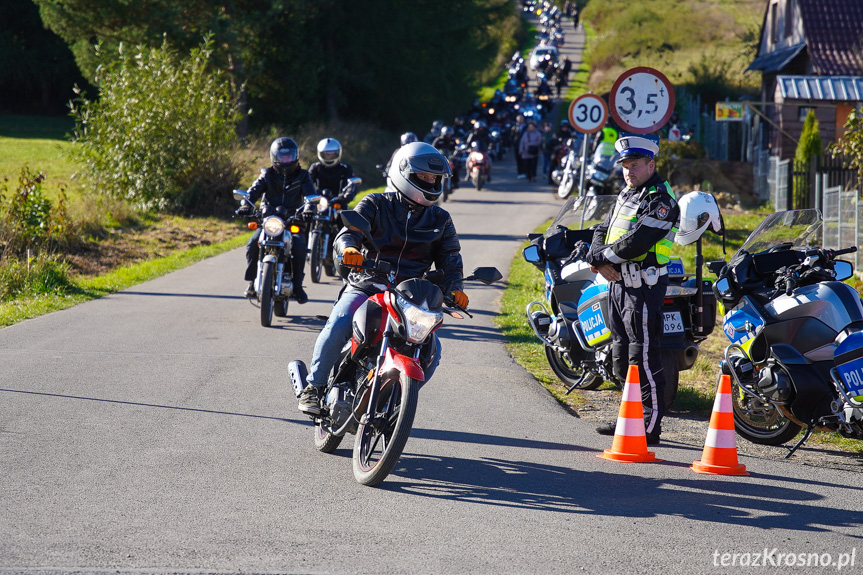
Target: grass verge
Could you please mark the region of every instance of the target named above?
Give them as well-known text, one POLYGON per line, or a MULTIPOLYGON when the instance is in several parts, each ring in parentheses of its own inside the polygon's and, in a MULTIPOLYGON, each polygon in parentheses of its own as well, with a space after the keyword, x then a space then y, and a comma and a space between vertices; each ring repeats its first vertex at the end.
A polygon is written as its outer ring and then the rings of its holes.
POLYGON ((73 280, 70 287, 62 293, 46 294, 0 304, 0 327, 5 327, 33 317, 60 310, 125 289, 175 271, 202 260, 245 245, 250 234, 244 234, 226 241, 175 252, 169 255, 139 263, 119 267, 108 273, 96 277, 73 280))

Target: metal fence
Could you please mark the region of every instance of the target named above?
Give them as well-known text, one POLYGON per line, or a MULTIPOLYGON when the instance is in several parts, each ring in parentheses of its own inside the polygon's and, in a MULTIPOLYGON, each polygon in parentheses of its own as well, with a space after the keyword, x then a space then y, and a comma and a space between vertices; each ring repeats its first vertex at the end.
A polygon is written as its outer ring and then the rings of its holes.
MULTIPOLYGON (((860 214, 863 204, 859 198, 859 192, 855 189, 844 189, 841 185, 822 189, 822 215, 823 219, 822 236, 822 247, 830 249, 837 249, 852 246, 862 247, 859 242, 863 237, 863 231, 860 226, 863 221, 860 214)), ((852 254, 848 254, 842 259, 853 259, 856 270, 860 270, 861 259, 861 251, 852 254)))

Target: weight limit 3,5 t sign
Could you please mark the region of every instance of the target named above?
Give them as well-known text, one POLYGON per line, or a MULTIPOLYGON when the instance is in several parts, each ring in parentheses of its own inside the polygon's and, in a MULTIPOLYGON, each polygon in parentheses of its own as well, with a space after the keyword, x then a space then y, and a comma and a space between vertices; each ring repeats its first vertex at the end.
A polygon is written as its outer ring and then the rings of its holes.
POLYGON ((647 134, 659 130, 669 119, 673 112, 675 100, 674 89, 667 77, 657 70, 647 67, 637 67, 624 72, 614 83, 609 96, 610 112, 614 119, 623 130, 636 134, 647 134))

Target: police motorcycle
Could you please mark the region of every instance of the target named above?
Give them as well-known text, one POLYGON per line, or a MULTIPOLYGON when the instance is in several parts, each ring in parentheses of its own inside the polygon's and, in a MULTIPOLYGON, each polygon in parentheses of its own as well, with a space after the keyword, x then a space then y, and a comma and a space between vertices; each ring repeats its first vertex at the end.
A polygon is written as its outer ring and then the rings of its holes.
POLYGON ((351 177, 347 182, 338 196, 328 189, 321 190, 319 195, 305 197, 304 202, 308 206, 305 211, 312 214, 309 227, 307 250, 307 257, 310 267, 310 278, 313 283, 320 283, 322 271, 328 276, 333 278, 336 274, 332 253, 332 246, 333 240, 341 225, 339 217, 340 211, 348 206, 347 198, 352 197, 358 187, 362 183, 362 179, 358 177, 351 177))
MULTIPOLYGON (((300 207, 295 214, 289 214, 283 206, 272 208, 263 206, 254 210, 247 228, 254 230, 262 226, 262 232, 259 237, 259 259, 254 283, 255 295, 248 298, 250 302, 260 308, 260 319, 262 327, 271 327, 273 316, 286 317, 293 286, 292 280, 291 261, 292 234, 300 232, 305 227, 304 206, 300 207)), ((247 190, 233 190, 233 198, 242 203, 250 203, 247 190)))
POLYGON ((857 251, 856 247, 834 250, 819 248, 823 218, 817 209, 806 209, 772 213, 751 234, 727 264, 724 260, 709 263, 708 268, 718 276, 713 288, 723 314, 723 331, 730 341, 720 366, 721 372, 731 377, 733 413, 737 434, 755 444, 780 445, 791 441, 803 427, 806 431, 785 457, 789 457, 809 438, 815 427, 825 428, 848 438, 863 439, 863 306, 858 291, 841 281, 853 275, 853 265, 837 257, 857 251))
MULTIPOLYGON (((608 282, 584 260, 593 237, 592 227, 602 223, 614 209, 617 196, 575 196, 568 198, 545 234, 529 234, 530 245, 523 250, 523 258, 543 272, 545 280, 545 303, 535 300, 525 307, 528 323, 544 346, 546 358, 553 372, 568 387, 567 394, 575 389, 590 390, 598 388, 605 380, 621 385, 614 375, 611 348, 612 338, 608 323, 608 282)), ((715 303, 710 282, 702 279, 700 274, 702 261, 696 258, 696 274, 686 274, 681 260, 674 257, 667 266, 670 283, 667 289, 663 311, 662 359, 667 383, 665 393, 666 406, 670 406, 676 394, 680 371, 691 369, 698 357, 698 344, 713 332, 715 321, 715 303)), ((714 201, 706 225, 679 240, 682 244, 696 242, 710 223, 714 224, 714 231, 721 230, 721 217, 714 201)), ((680 200, 682 214, 686 203, 685 197, 680 200)))
POLYGON ((609 142, 601 142, 595 150, 585 176, 588 195, 606 195, 615 194, 622 188, 624 183, 621 166, 617 162, 619 154, 615 149, 613 144, 609 142))
MULTIPOLYGON (((355 434, 352 466, 355 479, 360 484, 373 487, 383 481, 396 465, 409 437, 417 407, 419 390, 424 380, 423 364, 430 360, 428 353, 434 353, 434 333, 443 323, 445 313, 457 319, 472 315, 441 292, 438 284, 443 278, 443 271, 434 270, 424 276, 395 284, 395 272, 387 262, 376 259, 361 266, 363 271, 387 286, 383 292, 369 297, 354 313, 352 339, 345 346, 328 379, 321 414, 313 416, 315 448, 324 453, 333 453, 346 434, 355 434)), ((342 212, 343 223, 350 229, 361 232, 379 254, 370 233, 370 224, 362 215, 350 210, 342 212)), ((298 398, 306 384, 308 372, 303 361, 292 361, 287 368, 298 398)), ((465 280, 491 284, 503 278, 495 267, 476 268, 465 280)))

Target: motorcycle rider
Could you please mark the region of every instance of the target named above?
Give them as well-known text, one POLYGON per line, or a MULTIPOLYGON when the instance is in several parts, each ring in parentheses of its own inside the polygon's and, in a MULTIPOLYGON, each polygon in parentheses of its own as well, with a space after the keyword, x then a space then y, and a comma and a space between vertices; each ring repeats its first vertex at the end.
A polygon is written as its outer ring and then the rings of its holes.
MULTIPOLYGON (((457 145, 456 139, 453 128, 449 126, 443 126, 439 136, 433 141, 432 146, 448 158, 452 158, 456 151, 457 145)), ((453 171, 452 189, 456 189, 459 185, 459 171, 457 165, 453 171)))
MULTIPOLYGON (((467 307, 468 297, 462 290, 463 267, 458 237, 449 212, 434 204, 442 192, 442 178, 450 176, 449 162, 429 144, 417 142, 404 146, 397 151, 388 174, 386 192, 368 195, 361 200, 355 209, 371 223, 371 234, 379 248, 381 260, 391 262, 397 282, 421 276, 433 266, 446 274, 441 291, 451 294, 458 306, 467 307)), ((345 286, 315 344, 306 387, 300 395, 298 410, 313 415, 320 414, 320 402, 330 373, 345 343, 351 338, 353 314, 369 296, 382 291, 378 280, 350 267, 361 265, 366 257, 373 257, 372 249, 358 233, 342 228, 333 247, 342 259, 342 271, 350 270, 345 286)), ((436 345, 423 363, 427 383, 440 360, 440 342, 435 337, 436 345)))
MULTIPOLYGON (((317 156, 319 161, 311 165, 308 171, 312 181, 319 193, 329 190, 331 198, 339 195, 346 184, 349 178, 353 177, 353 169, 349 164, 341 162, 342 146, 335 138, 324 138, 317 144, 317 156)), ((345 203, 349 202, 356 193, 356 190, 349 190, 350 197, 345 197, 345 203)))
MULTIPOLYGON (((271 142, 270 151, 271 167, 263 168, 259 176, 248 190, 248 202, 243 201, 236 214, 247 217, 253 213, 255 204, 260 197, 262 211, 266 212, 281 206, 285 208, 289 216, 294 214, 303 205, 305 196, 315 195, 315 188, 307 170, 301 169, 297 142, 288 137, 280 137, 271 142)), ((291 258, 293 285, 292 296, 300 305, 306 303, 309 299, 302 286, 306 253, 306 240, 303 233, 293 234, 291 258)), ((256 295, 254 284, 259 256, 259 239, 263 229, 259 226, 247 243, 246 254, 247 266, 244 277, 249 283, 243 296, 250 298, 256 295)))
MULTIPOLYGON (((486 122, 483 120, 478 120, 475 125, 474 130, 471 132, 466 141, 467 147, 483 153, 490 165, 491 160, 488 154, 491 138, 486 122)), ((491 181, 491 173, 490 169, 486 180, 491 181)))
MULTIPOLYGON (((627 186, 620 192, 614 210, 603 223, 596 227, 586 261, 609 282, 608 302, 614 372, 620 382, 624 382, 629 365, 638 365, 645 423, 647 444, 658 444, 665 407, 663 398, 666 383, 660 348, 663 326, 662 305, 669 281, 667 269, 679 214, 679 208, 669 184, 656 173, 655 157, 660 147, 649 139, 638 136, 624 136, 614 146, 619 153, 627 186)), ((599 434, 614 435, 616 424, 610 423, 597 427, 599 434)))

